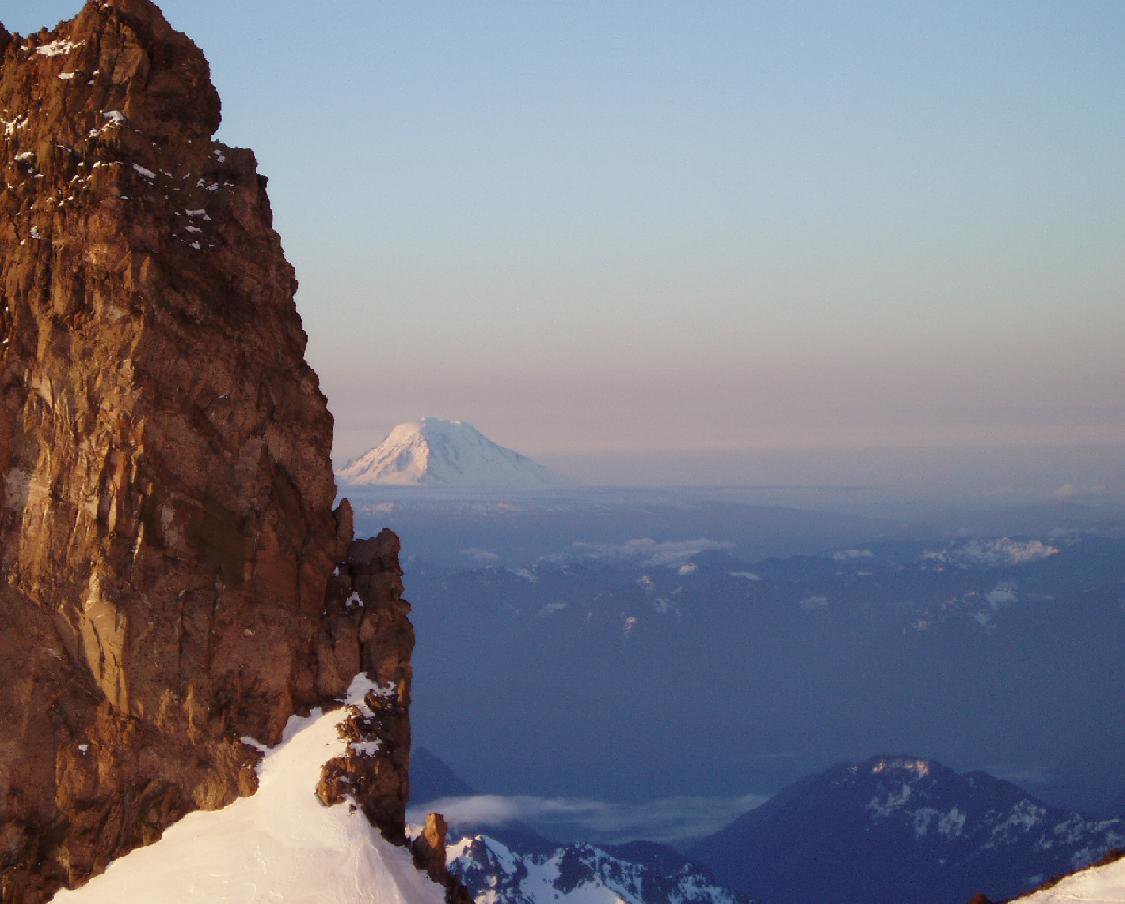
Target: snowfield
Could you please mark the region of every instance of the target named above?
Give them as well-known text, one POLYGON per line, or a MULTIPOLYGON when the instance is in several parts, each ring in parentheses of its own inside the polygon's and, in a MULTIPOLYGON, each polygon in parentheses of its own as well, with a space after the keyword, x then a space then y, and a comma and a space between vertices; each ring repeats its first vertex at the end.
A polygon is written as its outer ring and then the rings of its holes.
MULTIPOLYGON (((344 752, 345 743, 336 730, 348 711, 343 708, 327 714, 315 709, 308 718, 291 717, 279 746, 268 750, 258 768, 260 783, 257 793, 218 811, 192 813, 168 829, 160 841, 112 862, 106 872, 78 890, 59 892, 53 900, 62 904, 117 904, 132 901, 154 904, 277 904, 442 904, 444 891, 415 868, 408 850, 389 844, 359 811, 344 805, 324 807, 314 793, 323 762, 344 752)), ((361 675, 353 681, 346 700, 358 705, 375 684, 361 675)))
POLYGON ((1118 904, 1125 901, 1125 856, 1111 863, 1086 869, 1067 877, 1054 886, 1017 899, 1022 904, 1068 904, 1072 902, 1084 902, 1088 904, 1118 904))

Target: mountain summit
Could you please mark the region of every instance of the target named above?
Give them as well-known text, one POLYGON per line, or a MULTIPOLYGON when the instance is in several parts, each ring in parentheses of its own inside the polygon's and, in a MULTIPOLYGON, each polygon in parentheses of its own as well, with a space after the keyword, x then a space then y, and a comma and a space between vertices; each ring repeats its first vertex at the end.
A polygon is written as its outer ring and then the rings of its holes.
POLYGON ((336 472, 342 483, 354 486, 375 485, 470 487, 522 489, 565 485, 572 482, 517 452, 494 443, 465 421, 428 418, 396 425, 379 445, 336 472))

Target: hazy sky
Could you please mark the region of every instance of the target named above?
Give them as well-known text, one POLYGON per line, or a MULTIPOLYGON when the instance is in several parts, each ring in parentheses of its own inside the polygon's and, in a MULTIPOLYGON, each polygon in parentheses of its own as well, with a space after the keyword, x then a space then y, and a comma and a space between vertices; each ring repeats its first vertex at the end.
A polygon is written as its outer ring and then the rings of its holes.
MULTIPOLYGON (((224 102, 223 140, 254 147, 268 177, 279 230, 302 283, 298 301, 310 339, 309 353, 338 420, 337 454, 345 457, 375 443, 392 423, 424 414, 465 418, 501 441, 598 480, 598 455, 704 451, 715 460, 735 461, 744 449, 776 454, 917 447, 1118 445, 1125 455, 1125 3, 1117 2, 623 2, 373 2, 369 0, 163 0, 168 18, 205 48, 224 102)), ((0 22, 24 32, 74 14, 80 0, 0 0, 0 22)), ((734 478, 729 465, 718 465, 713 479, 734 478)))

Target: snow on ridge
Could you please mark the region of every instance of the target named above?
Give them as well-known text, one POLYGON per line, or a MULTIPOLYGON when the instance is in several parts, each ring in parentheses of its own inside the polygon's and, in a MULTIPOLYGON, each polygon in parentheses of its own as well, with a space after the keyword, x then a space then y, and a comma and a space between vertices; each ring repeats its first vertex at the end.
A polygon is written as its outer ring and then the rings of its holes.
POLYGON ((904 771, 912 774, 918 778, 924 778, 930 775, 931 765, 929 761, 920 758, 902 757, 884 758, 876 759, 871 768, 871 772, 876 775, 889 771, 904 771))
POLYGON ((423 418, 419 421, 400 424, 393 428, 380 444, 336 472, 342 483, 353 486, 375 485, 468 487, 522 489, 567 485, 572 482, 517 452, 494 443, 469 424, 458 420, 449 421, 436 418, 423 418))
POLYGON ((936 820, 936 832, 949 840, 962 835, 966 820, 966 815, 955 805, 946 812, 942 812, 934 808, 928 807, 923 807, 914 811, 913 825, 916 838, 920 839, 926 837, 931 828, 931 824, 936 820))
POLYGON ((948 546, 942 549, 925 551, 922 556, 923 561, 946 564, 990 566, 1018 566, 1060 555, 1061 549, 1037 539, 1023 541, 1005 537, 989 540, 975 539, 960 544, 948 546))
POLYGON ((903 807, 909 800, 912 794, 911 785, 903 783, 897 793, 889 791, 884 794, 884 799, 880 800, 877 795, 872 797, 867 806, 868 811, 878 818, 885 818, 903 807))
MULTIPOLYGON (((562 560, 573 556, 596 561, 624 562, 634 560, 643 566, 679 568, 692 563, 692 559, 707 551, 728 551, 735 548, 735 543, 728 541, 716 541, 704 538, 658 541, 649 537, 627 539, 623 544, 610 544, 576 541, 571 544, 571 552, 562 555, 562 560)), ((737 573, 743 576, 747 573, 737 573)))
POLYGON ((59 39, 47 44, 36 48, 34 52, 39 55, 50 57, 66 55, 79 47, 83 46, 85 42, 73 42, 63 39, 59 39))
POLYGON ((757 582, 761 581, 761 577, 757 573, 746 571, 733 571, 728 572, 729 576, 744 579, 750 582, 757 582))
POLYGON ((533 853, 520 852, 487 835, 473 835, 451 842, 447 849, 447 863, 452 873, 460 877, 480 904, 517 900, 526 904, 638 904, 658 900, 672 904, 735 904, 740 899, 728 890, 716 885, 704 874, 686 865, 677 870, 664 870, 615 856, 594 845, 579 843, 560 845, 552 850, 533 853))
MULTIPOLYGON (((124 900, 179 904, 284 901, 300 904, 439 904, 444 901, 444 890, 415 869, 409 852, 386 841, 359 810, 347 804, 325 807, 314 794, 324 761, 344 753, 346 743, 337 730, 348 713, 347 707, 326 713, 317 708, 307 717, 290 717, 279 745, 266 751, 258 767, 259 791, 216 811, 195 811, 166 830, 160 841, 113 861, 107 871, 79 889, 60 891, 53 900, 65 904, 118 904, 124 900)), ((383 696, 394 691, 359 675, 351 682, 346 701, 362 708, 364 696, 371 691, 383 696)), ((252 738, 243 741, 262 749, 252 738)))

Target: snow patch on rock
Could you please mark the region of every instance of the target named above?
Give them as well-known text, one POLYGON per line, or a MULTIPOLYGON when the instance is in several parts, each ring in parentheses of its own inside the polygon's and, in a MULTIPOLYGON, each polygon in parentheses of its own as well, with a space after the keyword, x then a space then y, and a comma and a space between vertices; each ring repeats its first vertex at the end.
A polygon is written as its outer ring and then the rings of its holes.
POLYGON ((68 40, 59 39, 44 45, 35 49, 36 54, 48 57, 66 55, 84 44, 86 42, 72 42, 68 40))

